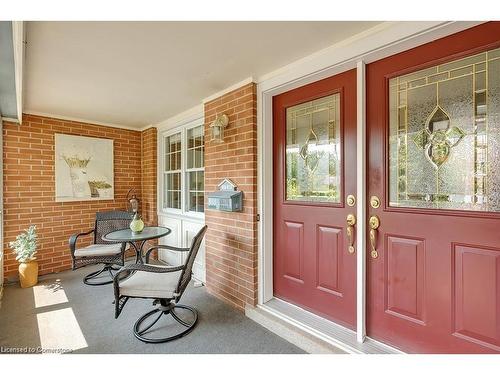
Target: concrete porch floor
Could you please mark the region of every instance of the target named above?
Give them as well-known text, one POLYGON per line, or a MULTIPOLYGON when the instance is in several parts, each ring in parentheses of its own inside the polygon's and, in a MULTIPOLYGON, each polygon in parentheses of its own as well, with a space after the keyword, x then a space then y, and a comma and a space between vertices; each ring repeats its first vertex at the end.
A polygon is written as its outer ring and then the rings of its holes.
POLYGON ((228 353, 304 353, 303 351, 248 318, 244 314, 207 293, 204 287, 195 287, 191 285, 180 302, 197 308, 199 315, 198 325, 189 335, 171 342, 159 344, 148 344, 141 342, 134 337, 132 330, 133 325, 139 316, 152 309, 151 300, 130 299, 119 318, 114 320, 113 290, 111 285, 91 287, 83 284, 82 279, 84 275, 99 267, 89 267, 75 271, 68 271, 41 277, 38 285, 33 288, 21 289, 18 284, 10 284, 5 287, 0 309, 0 347, 5 354, 5 348, 50 348, 69 349, 74 353, 228 353))

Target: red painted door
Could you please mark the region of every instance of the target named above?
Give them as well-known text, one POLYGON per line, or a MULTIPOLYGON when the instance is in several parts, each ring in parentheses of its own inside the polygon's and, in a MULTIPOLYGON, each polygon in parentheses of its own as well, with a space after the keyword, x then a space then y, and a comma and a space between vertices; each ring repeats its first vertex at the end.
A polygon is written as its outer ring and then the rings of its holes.
POLYGON ((347 199, 347 195, 354 195, 356 190, 356 71, 352 70, 273 97, 274 124, 274 295, 278 297, 354 329, 356 302, 356 251, 351 239, 355 237, 353 222, 348 231, 346 220, 347 216, 356 212, 354 197, 347 199))
POLYGON ((380 196, 380 208, 367 207, 369 215, 378 217, 379 225, 368 238, 367 265, 367 332, 369 336, 410 352, 433 353, 500 353, 500 22, 482 25, 367 65, 368 183, 369 196, 380 196))

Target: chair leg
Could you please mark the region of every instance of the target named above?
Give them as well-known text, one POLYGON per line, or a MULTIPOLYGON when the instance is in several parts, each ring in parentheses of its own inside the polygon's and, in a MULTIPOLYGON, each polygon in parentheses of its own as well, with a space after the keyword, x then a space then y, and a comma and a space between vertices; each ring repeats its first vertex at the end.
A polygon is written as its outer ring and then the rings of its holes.
POLYGON ((139 318, 134 325, 133 331, 136 338, 147 343, 161 343, 171 341, 183 337, 192 331, 196 326, 198 319, 198 314, 196 309, 192 307, 184 305, 174 305, 167 309, 163 309, 157 308, 148 312, 139 318), (155 325, 159 321, 161 317, 171 314, 175 321, 176 321, 187 328, 182 331, 174 335, 161 338, 156 338, 146 337, 145 333, 155 325), (176 309, 181 309, 190 311, 193 315, 193 322, 187 322, 181 319, 175 312, 176 309), (150 324, 148 324, 145 328, 141 326, 148 317, 156 313, 159 313, 158 317, 150 324))
POLYGON ((87 285, 93 286, 97 286, 111 284, 113 281, 113 275, 111 271, 111 270, 115 270, 117 269, 113 267, 113 265, 106 264, 101 270, 93 272, 89 274, 84 277, 83 282, 87 285), (108 272, 110 276, 110 279, 102 281, 94 281, 92 280, 96 278, 101 274, 105 272, 108 272))

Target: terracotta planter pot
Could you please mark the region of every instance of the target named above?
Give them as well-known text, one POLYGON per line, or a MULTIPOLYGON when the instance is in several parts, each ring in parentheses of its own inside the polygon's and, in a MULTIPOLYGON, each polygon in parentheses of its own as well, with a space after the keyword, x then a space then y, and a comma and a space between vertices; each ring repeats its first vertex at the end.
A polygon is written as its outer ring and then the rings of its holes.
POLYGON ((38 280, 38 263, 35 261, 28 262, 24 262, 19 264, 19 276, 20 284, 22 288, 26 288, 31 287, 37 284, 38 280))

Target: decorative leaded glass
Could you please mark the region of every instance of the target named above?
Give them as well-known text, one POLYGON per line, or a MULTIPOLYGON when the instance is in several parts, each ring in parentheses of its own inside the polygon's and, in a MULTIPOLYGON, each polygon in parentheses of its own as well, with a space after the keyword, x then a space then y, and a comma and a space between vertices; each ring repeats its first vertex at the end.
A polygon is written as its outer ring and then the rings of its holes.
POLYGON ((391 206, 500 212, 500 48, 465 58, 390 79, 389 84, 389 185, 391 206))
POLYGON ((286 199, 293 201, 326 202, 336 203, 340 201, 340 164, 341 160, 340 137, 340 94, 336 94, 287 108, 286 131, 286 199))

